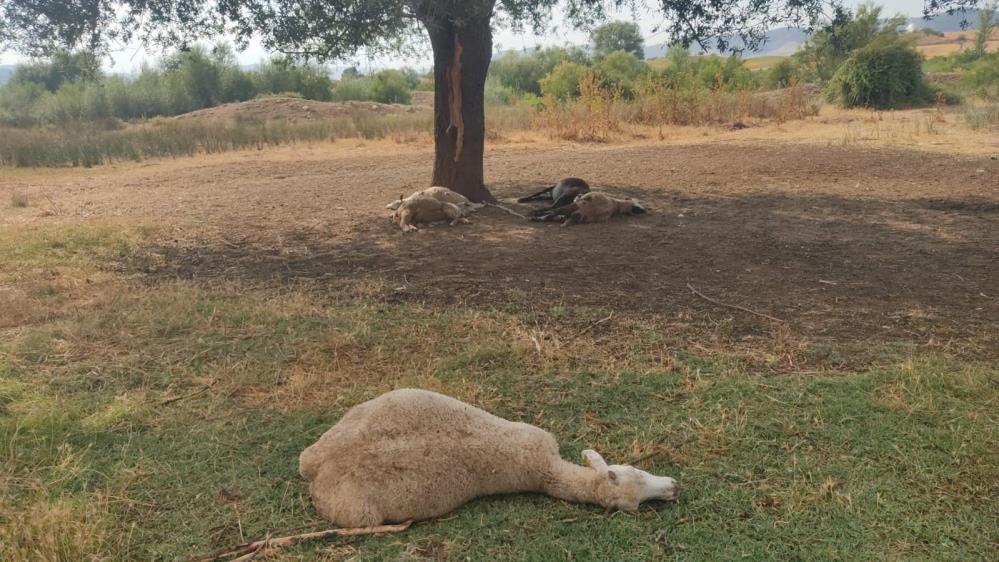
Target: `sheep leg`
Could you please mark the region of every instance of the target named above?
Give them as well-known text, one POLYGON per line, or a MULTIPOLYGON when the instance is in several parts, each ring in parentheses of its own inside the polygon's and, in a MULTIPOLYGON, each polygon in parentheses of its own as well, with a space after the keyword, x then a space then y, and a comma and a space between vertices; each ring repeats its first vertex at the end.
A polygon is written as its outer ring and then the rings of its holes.
POLYGON ((450 226, 455 226, 460 223, 467 224, 472 224, 469 220, 463 216, 461 209, 452 204, 445 204, 444 213, 447 218, 451 220, 450 226))
POLYGON ((567 227, 579 223, 583 222, 581 217, 578 212, 573 214, 569 215, 561 225, 563 227, 567 227))

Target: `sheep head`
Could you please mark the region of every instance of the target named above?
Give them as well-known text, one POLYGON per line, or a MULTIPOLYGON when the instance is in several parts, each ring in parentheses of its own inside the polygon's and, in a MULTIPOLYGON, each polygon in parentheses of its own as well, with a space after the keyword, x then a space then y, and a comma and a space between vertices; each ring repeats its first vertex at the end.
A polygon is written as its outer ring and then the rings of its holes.
POLYGON ((608 465, 601 455, 595 451, 587 449, 582 452, 584 463, 597 472, 596 487, 596 494, 601 504, 608 508, 629 511, 635 511, 642 502, 650 500, 675 500, 678 496, 678 486, 673 478, 656 476, 628 465, 608 465))

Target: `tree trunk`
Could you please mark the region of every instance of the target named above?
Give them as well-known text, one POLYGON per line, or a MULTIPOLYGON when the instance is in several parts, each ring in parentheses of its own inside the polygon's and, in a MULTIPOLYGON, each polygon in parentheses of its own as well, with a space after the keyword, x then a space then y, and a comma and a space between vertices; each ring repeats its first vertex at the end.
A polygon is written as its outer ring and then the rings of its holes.
POLYGON ((432 185, 447 187, 464 195, 474 202, 496 202, 485 186, 483 168, 485 129, 484 100, 484 86, 492 52, 492 41, 489 17, 482 17, 458 22, 445 17, 434 17, 423 20, 430 36, 434 57, 435 99, 434 112, 435 154, 432 185))

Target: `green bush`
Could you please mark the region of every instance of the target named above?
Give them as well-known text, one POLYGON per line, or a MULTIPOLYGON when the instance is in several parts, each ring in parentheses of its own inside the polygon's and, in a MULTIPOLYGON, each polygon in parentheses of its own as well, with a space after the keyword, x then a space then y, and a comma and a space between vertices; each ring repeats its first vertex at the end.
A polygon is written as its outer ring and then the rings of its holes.
POLYGON ((382 70, 368 76, 362 75, 352 68, 350 72, 344 72, 339 80, 334 86, 331 99, 335 101, 376 101, 382 103, 394 103, 407 104, 411 102, 411 92, 420 85, 421 79, 417 73, 410 69, 392 69, 382 70))
POLYGON ((56 52, 48 61, 37 60, 17 67, 10 82, 21 83, 26 82, 36 84, 51 92, 55 92, 65 83, 79 81, 96 81, 101 77, 100 60, 95 54, 88 52, 73 53, 66 51, 56 52))
POLYGON ((489 76, 495 78, 498 83, 505 87, 517 92, 540 93, 540 81, 551 69, 546 70, 539 57, 508 52, 491 63, 489 72, 489 76))
POLYGON ((538 95, 542 93, 540 83, 543 78, 550 74, 555 67, 564 62, 574 62, 580 64, 588 64, 589 60, 585 52, 578 48, 566 49, 555 47, 550 47, 527 54, 520 54, 513 52, 508 52, 491 63, 488 76, 494 77, 504 86, 519 94, 528 93, 538 95))
POLYGON ((880 109, 907 107, 932 102, 932 93, 924 79, 922 68, 922 56, 908 43, 898 42, 889 45, 874 45, 858 50, 845 61, 833 76, 827 87, 827 97, 845 107, 866 107, 880 109))
MULTIPOLYGON (((263 65, 259 72, 245 72, 237 66, 231 50, 224 46, 216 46, 210 50, 196 46, 165 58, 157 67, 144 66, 137 78, 130 80, 115 76, 102 77, 89 56, 60 54, 48 62, 36 62, 17 68, 16 78, 0 88, 0 123, 17 126, 27 126, 113 118, 126 120, 179 114, 224 103, 249 100, 260 94, 292 93, 308 99, 331 100, 331 81, 322 67, 297 65, 285 60, 274 60, 263 65)), ((399 80, 408 85, 419 78, 401 72, 392 84, 382 86, 387 93, 399 80)), ((397 94, 384 93, 388 98, 397 94)))
POLYGON ((604 85, 613 88, 619 88, 626 97, 630 97, 634 94, 635 83, 643 76, 648 73, 648 65, 631 53, 623 50, 619 50, 608 54, 594 65, 594 70, 604 85))
POLYGON ((806 79, 822 82, 828 81, 835 75, 841 64, 849 58, 855 51, 870 46, 895 44, 901 40, 899 29, 907 23, 904 17, 898 16, 883 20, 881 16, 882 7, 871 4, 860 4, 855 13, 847 12, 838 13, 832 23, 812 36, 794 56, 799 63, 806 79))
POLYGON ((226 103, 244 101, 252 99, 257 96, 257 89, 251 74, 244 71, 238 68, 231 67, 225 69, 221 75, 221 91, 219 95, 220 102, 226 103))
POLYGON ((365 77, 356 77, 348 76, 342 78, 334 85, 331 97, 333 101, 370 101, 374 98, 371 89, 372 85, 370 80, 365 77))
POLYGON ((547 76, 540 81, 540 87, 543 94, 547 96, 551 96, 559 100, 565 100, 578 97, 580 89, 580 83, 587 74, 591 72, 589 68, 581 64, 572 62, 561 62, 547 76))
POLYGON ((640 60, 644 59, 644 42, 639 25, 633 22, 621 21, 612 21, 595 28, 590 36, 596 58, 600 59, 618 51, 624 51, 630 53, 640 60))
POLYGON ((999 53, 992 53, 981 58, 970 65, 962 77, 961 82, 963 87, 972 94, 981 96, 990 100, 999 100, 999 53))
POLYGON ((38 103, 40 99, 49 94, 43 85, 29 81, 9 82, 0 91, 0 123, 13 126, 29 126, 37 122, 38 103))
POLYGON ((276 94, 286 92, 297 92, 307 99, 322 101, 328 101, 332 99, 332 81, 324 68, 310 65, 298 65, 287 59, 276 58, 263 64, 255 74, 255 83, 258 94, 276 94))
POLYGON ((723 57, 712 55, 692 57, 685 47, 673 45, 667 53, 668 64, 661 70, 652 73, 650 80, 671 89, 687 91, 704 89, 711 90, 737 91, 751 88, 755 86, 754 74, 745 67, 743 60, 737 56, 723 57))
MULTIPOLYGON (((517 99, 517 94, 515 90, 505 85, 495 76, 489 76, 485 83, 484 96, 486 105, 507 105, 512 103, 517 99)), ((535 94, 525 94, 533 96, 535 94)))
POLYGON ((791 85, 802 81, 801 70, 795 60, 791 58, 785 58, 766 71, 765 83, 770 89, 785 88, 791 85))
POLYGON ((373 100, 383 103, 409 104, 411 100, 410 90, 418 83, 414 75, 411 80, 404 71, 390 69, 377 72, 372 77, 371 94, 373 100))

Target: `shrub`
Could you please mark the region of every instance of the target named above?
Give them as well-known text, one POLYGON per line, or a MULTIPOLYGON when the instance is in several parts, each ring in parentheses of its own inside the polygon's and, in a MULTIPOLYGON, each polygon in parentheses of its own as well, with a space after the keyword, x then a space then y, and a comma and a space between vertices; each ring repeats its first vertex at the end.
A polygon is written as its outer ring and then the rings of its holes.
POLYGON ((593 68, 605 86, 619 89, 627 97, 631 97, 634 91, 635 83, 648 72, 648 66, 641 60, 631 53, 621 50, 609 54, 598 62, 593 68))
POLYGON ((330 98, 335 101, 368 101, 372 100, 371 81, 363 77, 343 77, 335 84, 330 98))
POLYGON ((774 89, 785 88, 802 81, 801 72, 797 63, 791 58, 784 58, 768 70, 765 78, 766 84, 769 88, 774 89))
POLYGON ((861 4, 855 13, 843 12, 839 13, 830 25, 814 34, 794 56, 802 66, 802 70, 807 72, 807 78, 823 82, 830 80, 835 74, 842 63, 856 51, 869 46, 894 44, 900 40, 899 28, 906 24, 905 17, 897 16, 883 21, 881 17, 881 7, 871 4, 861 4))
POLYGON ((257 94, 257 89, 252 77, 249 73, 243 71, 238 68, 232 67, 224 70, 221 76, 221 91, 219 97, 221 102, 226 103, 244 101, 255 98, 257 94))
POLYGON ((829 99, 847 107, 866 107, 880 109, 898 108, 926 103, 932 101, 932 94, 923 77, 921 56, 911 45, 899 42, 882 46, 874 45, 857 51, 843 63, 831 79, 826 91, 829 99))
POLYGON ((574 62, 580 64, 588 64, 588 58, 585 52, 578 48, 566 49, 555 47, 550 47, 527 54, 520 54, 513 52, 509 52, 492 62, 490 66, 489 75, 496 78, 501 84, 517 93, 529 93, 537 95, 541 94, 540 81, 546 76, 550 74, 555 67, 564 62, 574 62))
POLYGON ((33 82, 24 81, 22 82, 10 82, 0 89, 0 123, 13 126, 28 126, 34 124, 37 119, 37 105, 40 99, 49 95, 44 86, 33 82))
POLYGON ((84 80, 95 81, 101 77, 100 60, 95 54, 87 52, 74 53, 66 51, 55 52, 48 61, 34 61, 17 67, 11 79, 12 82, 22 83, 26 82, 36 84, 51 92, 55 92, 65 83, 84 80))
POLYGON ((962 117, 971 129, 990 129, 999 128, 999 104, 992 104, 981 107, 967 106, 962 117))
POLYGON ((377 72, 372 77, 371 94, 373 100, 383 103, 388 103, 409 104, 411 100, 410 90, 416 85, 415 75, 411 81, 404 72, 399 70, 390 69, 377 72))
POLYGON ((578 97, 580 90, 580 84, 584 78, 590 71, 587 67, 579 63, 567 62, 562 62, 555 67, 540 83, 541 92, 546 96, 550 96, 558 100, 565 100, 578 97))
POLYGON ((297 92, 307 99, 323 101, 328 101, 332 99, 332 81, 324 68, 311 65, 298 65, 289 59, 275 58, 261 66, 255 76, 257 90, 258 94, 275 94, 285 92, 297 92))
POLYGON ((491 63, 489 75, 497 80, 502 86, 518 92, 525 92, 537 94, 541 92, 539 83, 551 69, 546 70, 539 57, 531 55, 523 55, 513 52, 508 52, 491 63))
POLYGON ((591 35, 595 56, 599 59, 618 51, 624 51, 630 53, 640 60, 644 59, 644 41, 638 23, 622 21, 612 21, 598 27, 592 31, 591 35))
POLYGON ((992 100, 999 100, 999 53, 992 53, 981 58, 971 65, 962 77, 962 85, 973 94, 992 100))
POLYGON ((511 88, 505 85, 495 76, 489 76, 485 83, 484 96, 486 105, 507 105, 513 103, 517 97, 517 93, 511 88))

